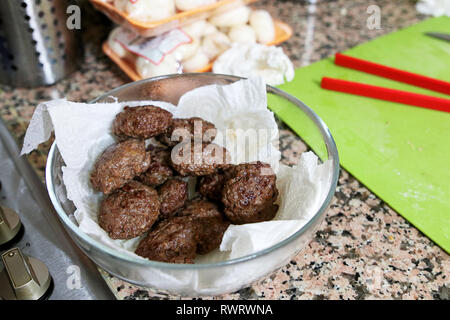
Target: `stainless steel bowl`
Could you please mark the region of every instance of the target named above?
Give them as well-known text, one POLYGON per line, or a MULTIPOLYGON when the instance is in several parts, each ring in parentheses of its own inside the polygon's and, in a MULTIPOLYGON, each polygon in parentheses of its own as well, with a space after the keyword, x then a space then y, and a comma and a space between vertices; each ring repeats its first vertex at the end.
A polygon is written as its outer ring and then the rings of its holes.
MULTIPOLYGON (((320 153, 322 161, 331 160, 330 173, 331 178, 327 190, 327 195, 320 208, 309 221, 290 237, 268 248, 249 255, 219 263, 197 264, 173 264, 146 260, 133 257, 117 251, 91 238, 79 230, 77 224, 69 217, 75 209, 71 201, 67 199, 67 195, 62 179, 62 167, 64 163, 56 145, 54 143, 49 154, 46 169, 46 183, 51 200, 59 216, 69 233, 82 250, 99 266, 110 273, 130 283, 176 294, 191 296, 206 295, 218 295, 238 290, 267 275, 286 264, 293 256, 297 254, 310 242, 323 219, 334 194, 339 174, 339 165, 338 154, 335 143, 325 123, 307 106, 297 99, 274 87, 267 86, 268 101, 273 104, 282 101, 284 106, 289 105, 299 109, 298 120, 303 126, 308 128, 308 137, 315 140, 316 150, 325 151, 320 153)), ((233 76, 204 73, 202 74, 188 74, 161 76, 124 85, 103 95, 91 102, 106 102, 112 95, 121 101, 142 100, 159 100, 177 104, 181 95, 190 90, 202 86, 213 84, 229 84, 241 79, 233 76)))

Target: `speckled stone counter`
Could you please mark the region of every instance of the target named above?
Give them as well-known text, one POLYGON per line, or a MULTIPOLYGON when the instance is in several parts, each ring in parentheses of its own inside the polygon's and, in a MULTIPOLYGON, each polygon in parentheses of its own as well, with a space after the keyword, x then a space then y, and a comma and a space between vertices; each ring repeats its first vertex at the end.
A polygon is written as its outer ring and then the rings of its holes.
MULTIPOLYGON (((449 299, 450 277, 450 259, 447 254, 374 195, 344 170, 342 169, 337 190, 326 219, 310 244, 288 264, 261 281, 239 291, 214 298, 223 299, 449 299)), ((267 1, 261 1, 256 5, 266 8, 275 16, 290 24, 294 31, 293 37, 282 46, 297 67, 316 61, 384 34, 415 23, 426 18, 416 13, 413 2, 406 0, 370 1, 381 8, 381 29, 369 30, 366 26, 368 2, 360 0, 319 1, 313 14, 305 1, 267 1)), ((83 21, 85 56, 79 70, 66 79, 51 87, 32 89, 15 89, 0 85, 0 115, 20 143, 35 107, 40 102, 60 97, 76 101, 88 101, 130 80, 102 53, 100 46, 111 26, 104 17, 90 10, 83 10, 83 21)), ((103 272, 106 281, 119 299, 177 299, 181 298, 130 285, 103 272)), ((281 132, 281 148, 287 157, 297 158, 306 148, 298 137, 286 129, 281 132)), ((32 153, 28 158, 42 177, 50 141, 32 153)))

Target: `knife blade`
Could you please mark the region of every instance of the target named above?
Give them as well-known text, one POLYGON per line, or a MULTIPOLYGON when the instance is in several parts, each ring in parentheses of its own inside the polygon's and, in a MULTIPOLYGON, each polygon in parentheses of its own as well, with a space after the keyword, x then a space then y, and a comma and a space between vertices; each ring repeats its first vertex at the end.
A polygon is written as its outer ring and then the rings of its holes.
POLYGON ((426 32, 425 34, 428 36, 436 38, 450 42, 450 34, 439 33, 437 32, 426 32))

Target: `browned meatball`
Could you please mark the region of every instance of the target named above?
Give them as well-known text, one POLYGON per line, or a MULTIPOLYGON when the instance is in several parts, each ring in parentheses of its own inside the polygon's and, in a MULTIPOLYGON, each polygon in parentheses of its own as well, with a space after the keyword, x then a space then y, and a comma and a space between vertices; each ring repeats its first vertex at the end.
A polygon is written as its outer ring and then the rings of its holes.
POLYGON ((137 180, 143 183, 152 187, 156 187, 162 185, 169 178, 173 175, 173 170, 169 167, 170 161, 170 150, 163 149, 154 147, 151 147, 150 151, 151 155, 151 163, 147 171, 146 171, 137 178, 137 180))
POLYGON ((201 254, 205 254, 210 252, 219 246, 222 240, 224 233, 229 226, 229 222, 225 221, 224 218, 217 205, 207 200, 194 200, 183 209, 179 214, 179 216, 191 216, 198 227, 198 235, 199 237, 197 247, 197 253, 201 254))
POLYGON ((136 176, 147 170, 151 162, 149 153, 146 153, 144 140, 129 139, 120 143, 110 146, 101 154, 94 166, 93 172, 91 173, 90 180, 94 189, 101 191, 105 194, 109 194, 131 180, 136 176))
POLYGON ((131 181, 120 189, 115 191, 104 199, 101 204, 98 219, 99 224, 109 235, 113 239, 130 239, 141 235, 148 231, 157 219, 159 214, 160 204, 157 192, 152 188, 135 181, 131 181))
POLYGON ((152 157, 152 161, 158 162, 167 165, 171 164, 170 163, 171 150, 167 148, 163 148, 151 145, 149 145, 148 149, 151 153, 152 157))
POLYGON ((172 124, 170 128, 166 133, 161 135, 157 138, 160 142, 169 146, 174 146, 181 142, 191 142, 194 138, 199 140, 200 142, 209 143, 215 138, 217 131, 215 125, 207 121, 197 117, 193 117, 186 119, 173 119, 172 124))
MULTIPOLYGON (((279 207, 277 204, 271 203, 273 204, 269 204, 263 209, 259 212, 258 211, 258 216, 257 220, 260 221, 269 221, 273 219, 276 215, 277 211, 278 211, 279 207)), ((277 196, 276 196, 274 201, 276 201, 277 196)), ((275 194, 278 195, 278 194, 279 193, 275 194)))
POLYGON ((269 164, 259 162, 241 164, 235 167, 232 177, 226 181, 222 195, 222 201, 225 206, 224 213, 233 224, 241 224, 265 221, 274 217, 274 208, 270 208, 276 200, 278 196, 278 191, 276 187, 276 177, 269 164))
POLYGON ((198 184, 198 192, 203 196, 216 201, 221 201, 222 193, 225 182, 231 177, 233 170, 234 165, 229 168, 225 170, 218 169, 218 172, 208 175, 201 177, 198 184))
POLYGON ((142 139, 147 139, 167 132, 167 131, 171 125, 172 119, 172 114, 164 109, 155 106, 150 105, 146 106, 130 107, 125 107, 123 111, 116 115, 113 125, 113 132, 120 139, 130 137, 142 139))
POLYGON ((196 226, 191 217, 172 217, 172 218, 161 221, 154 229, 150 231, 147 237, 140 242, 135 252, 136 254, 151 260, 174 263, 193 263, 196 253, 198 238, 196 226))
POLYGON ((159 194, 161 204, 160 213, 160 219, 166 219, 174 215, 179 209, 183 207, 187 199, 188 195, 188 186, 187 182, 177 179, 172 179, 164 183, 160 188, 158 192, 159 194))
POLYGON ((217 169, 229 167, 230 157, 226 149, 214 143, 208 144, 193 144, 187 143, 185 144, 179 144, 172 149, 171 160, 172 167, 182 176, 200 176, 214 173, 217 169))

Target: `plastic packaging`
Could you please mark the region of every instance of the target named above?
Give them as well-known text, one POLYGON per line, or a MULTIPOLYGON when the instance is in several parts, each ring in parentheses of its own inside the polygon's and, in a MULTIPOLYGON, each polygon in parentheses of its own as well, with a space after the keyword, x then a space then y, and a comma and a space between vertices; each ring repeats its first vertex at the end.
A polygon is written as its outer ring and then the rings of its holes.
MULTIPOLYGON (((103 46, 104 51, 133 81, 160 75, 164 72, 167 74, 179 72, 206 72, 211 70, 214 60, 231 47, 233 43, 253 43, 257 42, 259 30, 248 24, 239 24, 229 27, 219 26, 212 23, 218 23, 215 19, 199 20, 183 28, 178 28, 157 37, 149 39, 142 38, 135 34, 123 28, 113 30, 108 40, 103 46), (152 66, 143 60, 147 59, 152 63, 158 65, 165 56, 171 54, 167 61, 161 66, 152 66), (125 54, 123 49, 132 53, 125 54), (120 42, 120 46, 116 42, 120 42)), ((279 21, 273 20, 267 12, 262 10, 256 10, 262 18, 257 15, 252 18, 259 23, 266 22, 269 28, 258 27, 263 31, 268 29, 270 31, 270 25, 273 25, 274 31, 271 39, 266 33, 264 41, 268 41, 268 45, 278 44, 288 39, 292 34, 292 29, 287 25, 279 21)), ((248 11, 247 23, 253 12, 247 7, 241 7, 248 11)), ((222 17, 224 12, 219 12, 222 17)), ((218 24, 222 24, 220 18, 218 24)))

